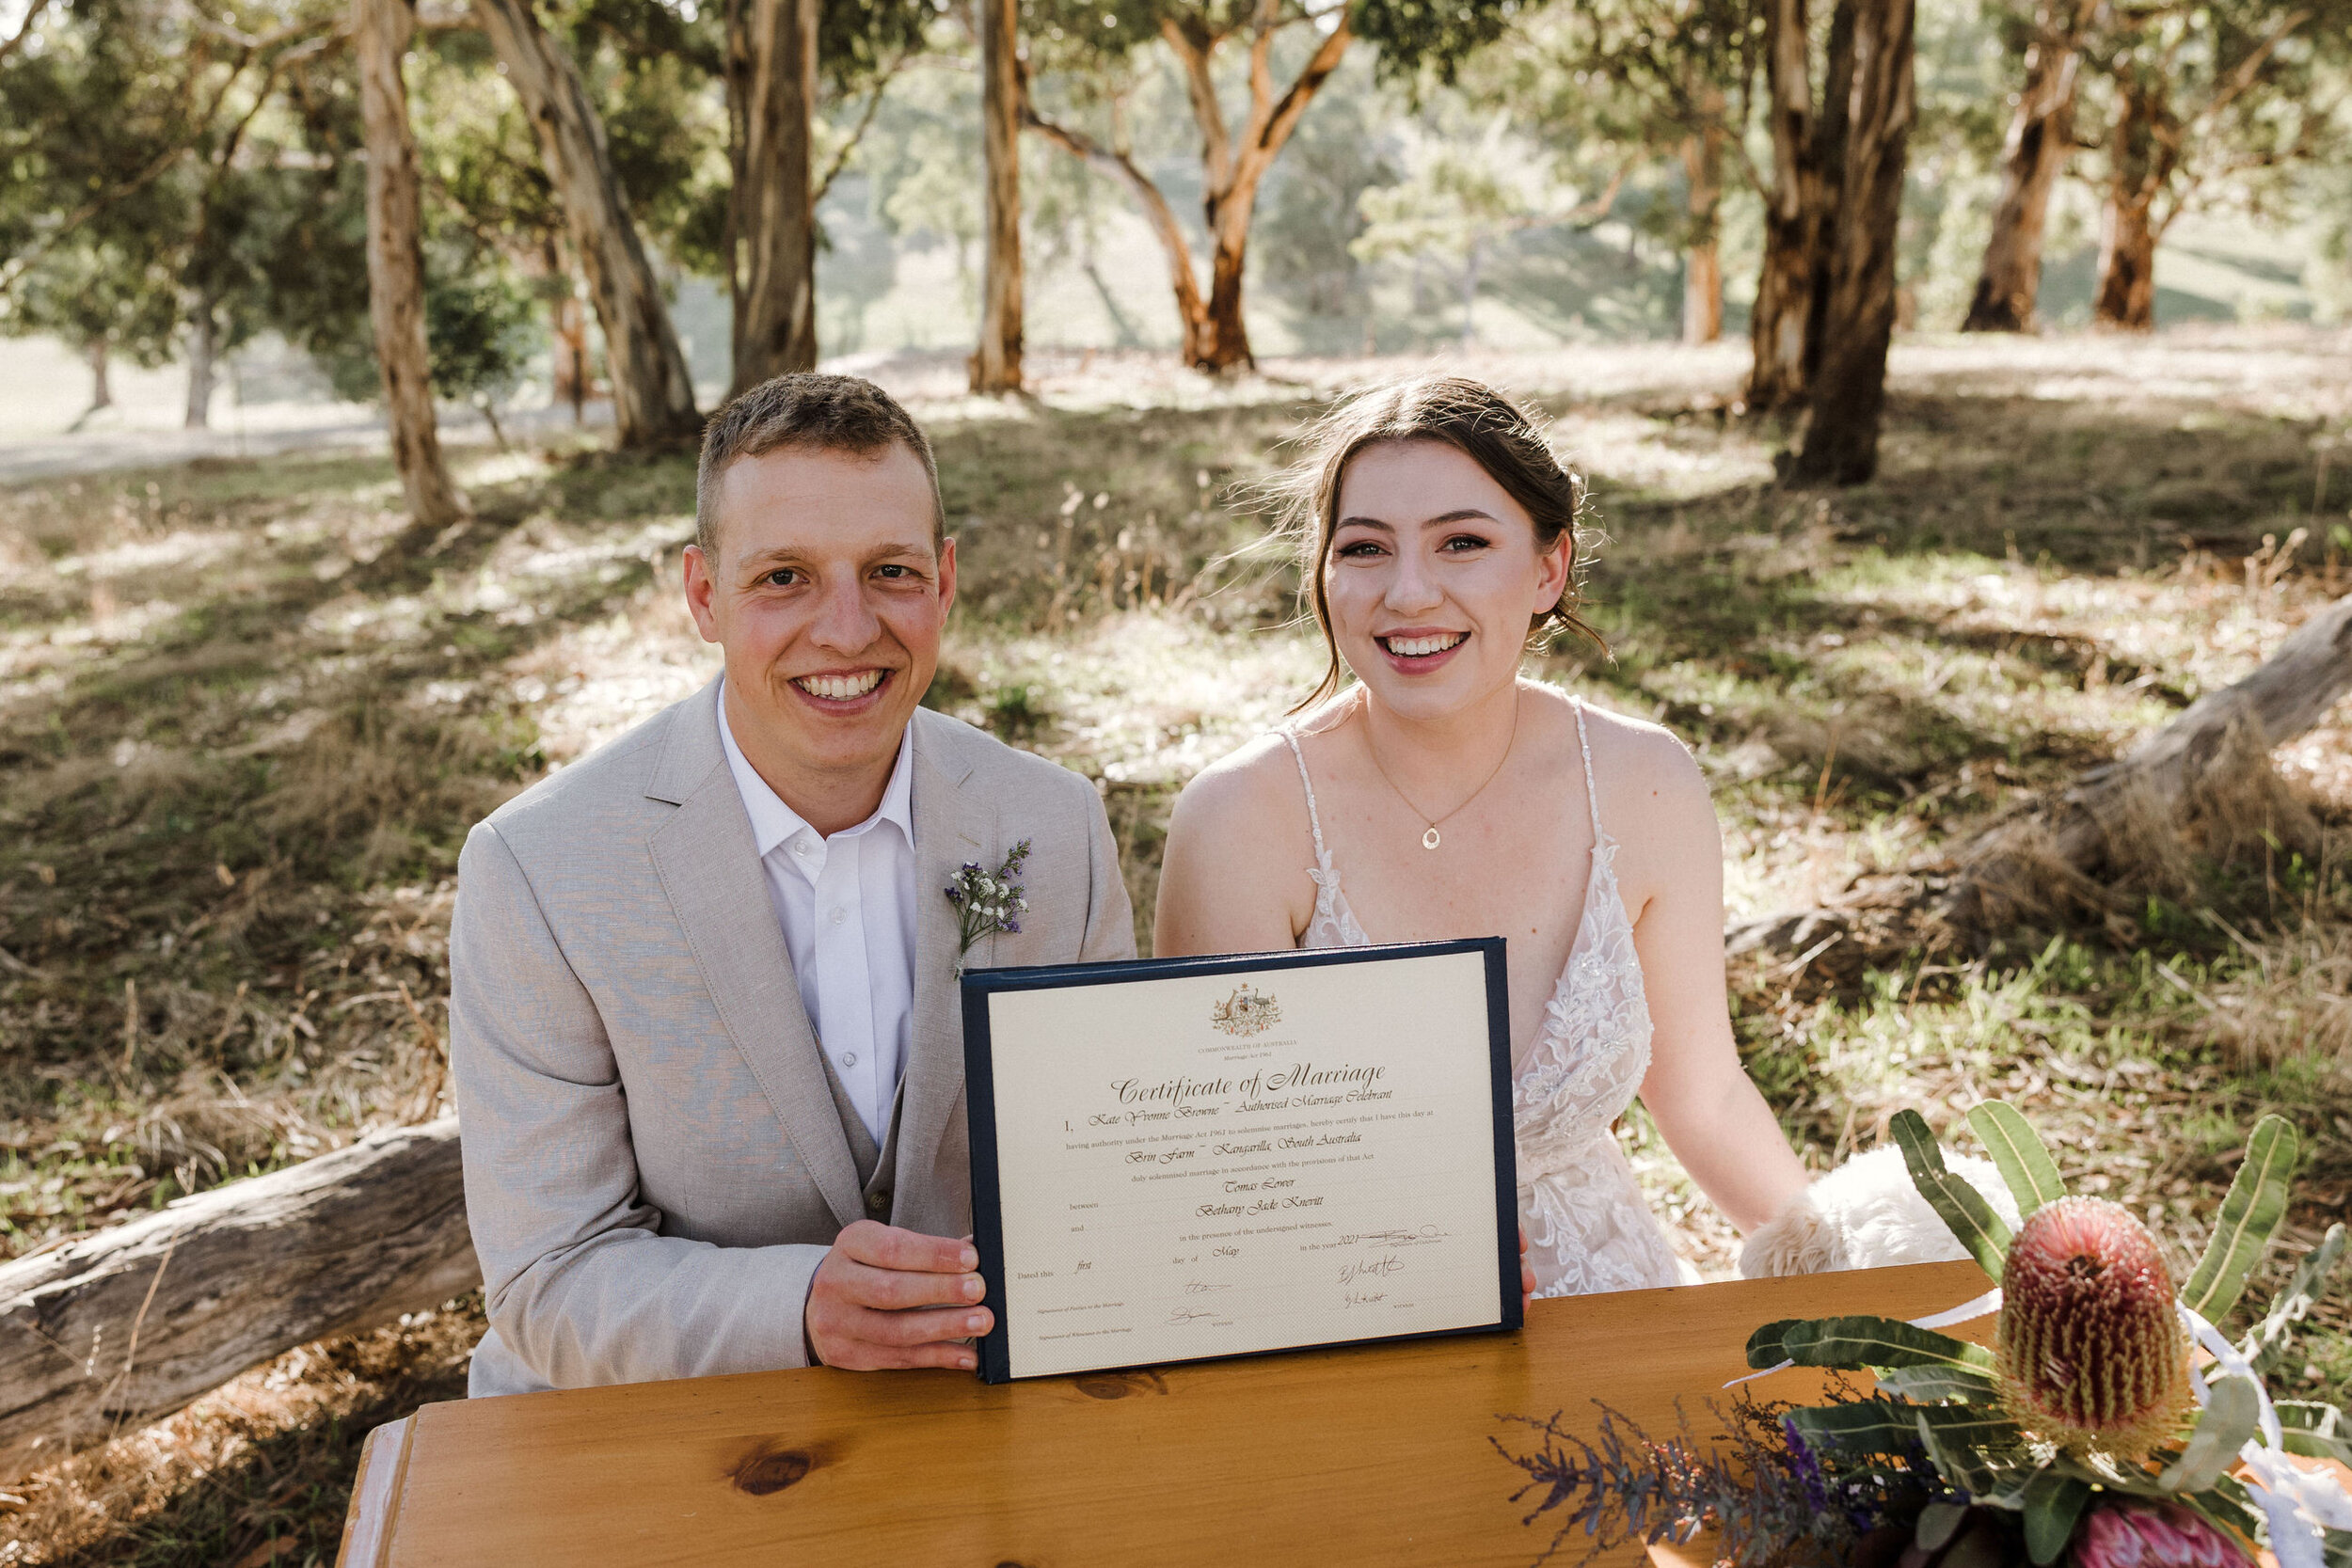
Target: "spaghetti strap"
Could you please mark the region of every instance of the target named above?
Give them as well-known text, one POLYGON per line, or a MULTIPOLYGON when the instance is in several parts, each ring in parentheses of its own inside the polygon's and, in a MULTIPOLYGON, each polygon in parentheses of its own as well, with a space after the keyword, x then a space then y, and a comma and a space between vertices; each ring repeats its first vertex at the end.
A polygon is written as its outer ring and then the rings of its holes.
POLYGON ((1293 752, 1301 781, 1315 848, 1318 870, 1327 875, 1333 870, 1321 831, 1315 797, 1301 749, 1293 731, 1286 727, 1279 731, 1293 752))
POLYGON ((1602 840, 1603 835, 1588 737, 1585 723, 1585 705, 1581 696, 1574 696, 1573 701, 1592 824, 1597 845, 1602 840))

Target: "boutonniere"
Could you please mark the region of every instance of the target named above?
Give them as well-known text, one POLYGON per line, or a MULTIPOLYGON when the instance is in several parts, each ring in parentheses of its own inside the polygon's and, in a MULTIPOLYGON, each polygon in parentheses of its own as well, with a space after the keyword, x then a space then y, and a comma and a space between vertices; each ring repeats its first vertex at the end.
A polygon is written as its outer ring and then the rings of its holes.
POLYGON ((995 932, 1020 933, 1019 918, 1029 907, 1021 886, 1016 882, 1032 845, 1025 839, 1019 842, 993 876, 975 862, 965 862, 945 890, 946 898, 957 910, 960 922, 960 943, 955 974, 961 976, 964 957, 977 941, 995 932))

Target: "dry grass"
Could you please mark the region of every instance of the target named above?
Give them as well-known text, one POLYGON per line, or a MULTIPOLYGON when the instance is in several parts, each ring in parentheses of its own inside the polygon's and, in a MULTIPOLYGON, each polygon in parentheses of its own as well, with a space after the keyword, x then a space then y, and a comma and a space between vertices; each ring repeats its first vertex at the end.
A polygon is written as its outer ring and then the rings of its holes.
MULTIPOLYGON (((676 550, 691 531, 691 470, 561 454, 464 454, 479 520, 447 539, 409 533, 382 464, 350 459, 219 463, 0 491, 0 1256, 434 1110, 442 1102, 449 880, 465 827, 501 798, 702 684, 714 665, 675 600, 676 550)), ((1736 915, 1847 896, 1900 907, 1984 829, 2245 671, 2314 607, 2352 587, 2352 539, 2314 505, 2316 462, 2341 439, 2352 381, 2334 340, 2277 334, 2133 343, 1912 344, 1900 352, 1882 480, 1832 497, 1772 488, 1773 432, 1726 417, 1739 355, 1650 348, 1478 358, 1464 367, 1540 397, 1593 484, 1609 541, 1593 568, 1594 612, 1617 657, 1546 657, 1539 673, 1685 736, 1718 792, 1736 915)), ((1815 1164, 1867 1145, 1904 1104, 1947 1127, 1975 1096, 2002 1092, 2027 1107, 2085 1187, 2122 1198, 2189 1247, 2258 1112, 2282 1109, 2310 1140, 2298 1229, 2352 1200, 2351 754, 2344 715, 2268 760, 2261 801, 2208 801, 2209 834, 2142 856, 2127 898, 2103 886, 2094 922, 2055 906, 2014 911, 1983 951, 1863 950, 1737 968, 1736 1018, 1750 1067, 1815 1164)), ((1145 941, 1168 803, 1191 772, 1275 719, 1320 670, 1319 649, 1291 626, 1285 567, 1246 552, 1261 523, 1232 499, 1266 475, 1318 397, 1394 364, 1279 366, 1282 379, 1213 385, 1106 357, 1057 366, 1040 404, 973 404, 924 363, 905 372, 938 436, 949 512, 964 547, 964 594, 934 701, 1099 779, 1120 834, 1145 941)), ((18 1560, 288 1564, 328 1560, 360 1429, 455 1392, 476 1319, 460 1312, 294 1357, 0 1502, 0 1551, 18 1560)), ((1635 1116, 1628 1145, 1688 1257, 1721 1273, 1732 1240, 1635 1116)), ((2341 1391, 2352 1375, 2342 1311, 2324 1316, 2297 1390, 2341 1391)))

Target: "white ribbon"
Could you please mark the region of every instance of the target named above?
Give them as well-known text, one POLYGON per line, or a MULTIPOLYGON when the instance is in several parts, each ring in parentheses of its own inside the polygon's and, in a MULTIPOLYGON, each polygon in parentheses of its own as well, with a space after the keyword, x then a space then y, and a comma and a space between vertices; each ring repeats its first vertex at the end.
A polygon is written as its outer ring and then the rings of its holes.
MULTIPOLYGON (((2245 1377, 2252 1383, 2258 1401, 2259 1438, 2249 1439, 2240 1451, 2256 1500, 2265 1515, 2272 1550, 2282 1568, 2324 1568, 2323 1527, 2352 1530, 2352 1501, 2332 1471, 2308 1470, 2293 1464, 2283 1448, 2281 1425, 2264 1384, 2245 1357, 2209 1322, 2183 1305, 2178 1313, 2197 1343, 2211 1354, 2225 1375, 2245 1377)), ((2201 1370, 2192 1365, 2190 1374, 2192 1394, 2201 1408, 2209 1402, 2209 1386, 2201 1370)))

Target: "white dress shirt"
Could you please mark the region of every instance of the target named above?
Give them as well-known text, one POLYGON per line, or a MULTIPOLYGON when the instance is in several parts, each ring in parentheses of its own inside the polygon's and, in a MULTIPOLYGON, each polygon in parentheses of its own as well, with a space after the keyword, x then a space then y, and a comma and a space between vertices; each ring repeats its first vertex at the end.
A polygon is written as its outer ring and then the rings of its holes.
POLYGON ((911 738, 904 736, 879 809, 863 822, 828 837, 820 835, 777 796, 748 761, 731 734, 722 684, 718 725, 726 758, 746 810, 807 1015, 824 1053, 878 1145, 882 1143, 908 1049, 911 1031, 916 913, 911 801, 911 738))

